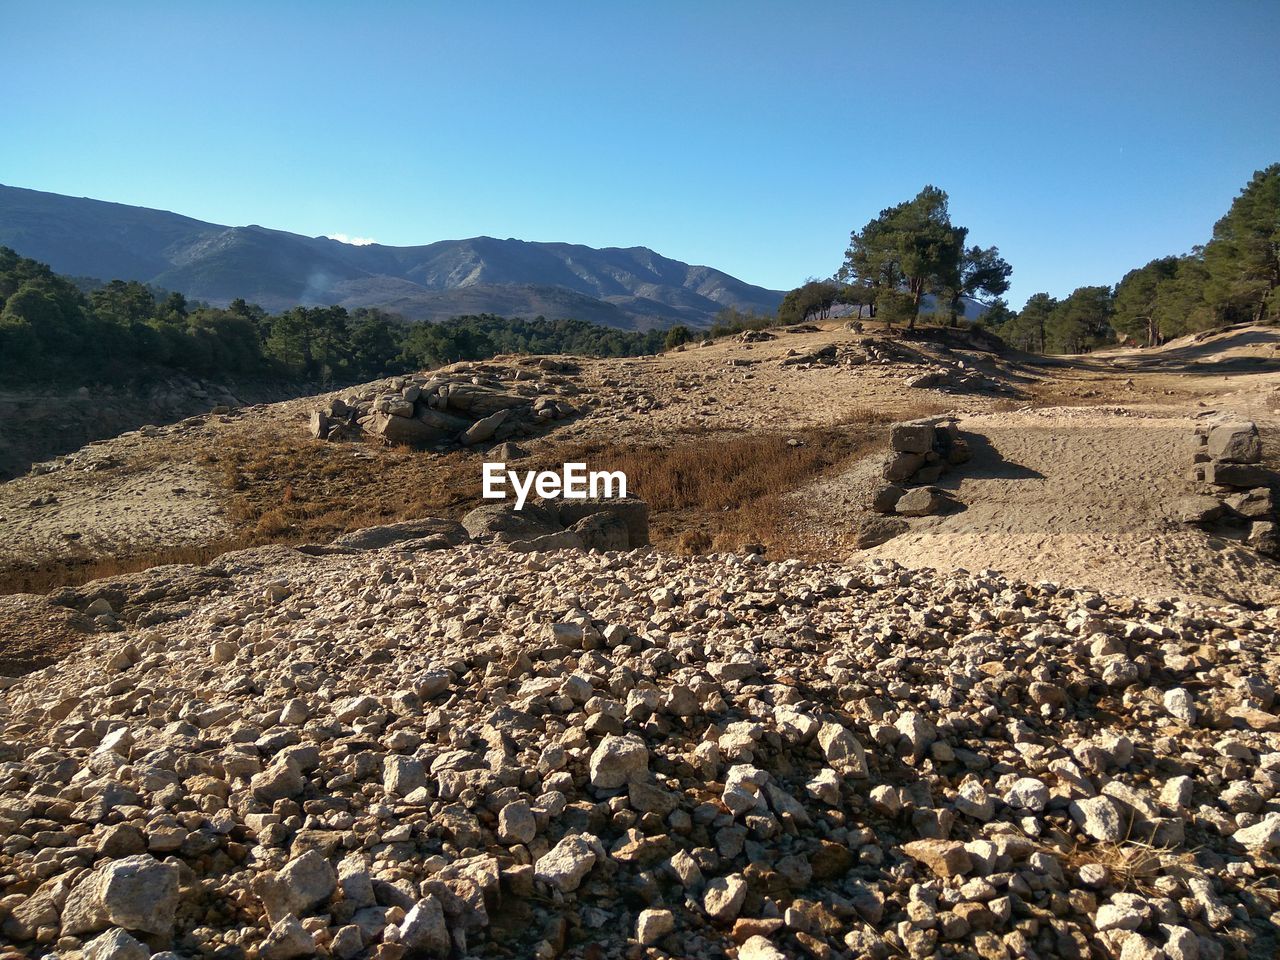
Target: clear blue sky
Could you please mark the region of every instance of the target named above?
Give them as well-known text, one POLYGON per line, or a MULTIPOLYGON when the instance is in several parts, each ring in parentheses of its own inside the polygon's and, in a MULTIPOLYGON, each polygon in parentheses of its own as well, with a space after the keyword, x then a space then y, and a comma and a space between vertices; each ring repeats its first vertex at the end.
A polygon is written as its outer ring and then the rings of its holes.
POLYGON ((1014 306, 1039 289, 1062 295, 1078 285, 1115 282, 1128 268, 1201 242, 1253 171, 1280 159, 1280 4, 1274 0, 1055 2, 582 2, 174 3, 6 3, 0 18, 0 55, 6 87, 0 132, 0 183, 168 209, 232 226, 255 223, 312 235, 341 233, 399 245, 478 235, 654 248, 667 256, 718 267, 749 281, 783 289, 838 267, 850 230, 930 182, 951 193, 953 219, 970 227, 973 242, 998 245, 1014 266, 1014 306))

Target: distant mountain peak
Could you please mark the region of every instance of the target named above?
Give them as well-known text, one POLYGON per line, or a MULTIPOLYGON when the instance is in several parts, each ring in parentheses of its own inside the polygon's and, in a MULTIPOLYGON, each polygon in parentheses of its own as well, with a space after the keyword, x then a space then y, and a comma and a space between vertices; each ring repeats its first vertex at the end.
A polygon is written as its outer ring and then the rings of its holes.
POLYGON ((338 239, 347 235, 308 237, 253 224, 237 227, 209 223, 165 211, 0 185, 0 243, 72 276, 140 280, 220 305, 239 297, 275 311, 303 303, 340 303, 348 307, 380 306, 415 320, 438 320, 464 313, 490 312, 515 316, 584 319, 613 326, 646 328, 677 323, 706 327, 725 306, 745 311, 774 312, 783 293, 748 284, 714 268, 672 260, 644 246, 595 248, 579 244, 479 237, 403 247, 338 239))

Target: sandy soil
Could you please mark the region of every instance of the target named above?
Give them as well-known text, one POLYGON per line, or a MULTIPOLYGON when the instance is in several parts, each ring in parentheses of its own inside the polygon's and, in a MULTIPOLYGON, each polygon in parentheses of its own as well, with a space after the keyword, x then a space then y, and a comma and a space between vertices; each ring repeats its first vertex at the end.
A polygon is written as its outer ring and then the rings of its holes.
POLYGON ((973 460, 945 477, 938 485, 953 492, 959 506, 955 513, 913 521, 911 531, 869 552, 913 566, 1005 570, 1033 580, 1047 580, 1149 596, 1210 596, 1248 603, 1280 603, 1277 567, 1229 537, 1229 529, 1218 537, 1168 518, 1169 502, 1195 490, 1185 477, 1195 420, 1184 416, 1162 416, 1122 408, 1055 408, 964 418, 958 423, 974 450, 973 460))

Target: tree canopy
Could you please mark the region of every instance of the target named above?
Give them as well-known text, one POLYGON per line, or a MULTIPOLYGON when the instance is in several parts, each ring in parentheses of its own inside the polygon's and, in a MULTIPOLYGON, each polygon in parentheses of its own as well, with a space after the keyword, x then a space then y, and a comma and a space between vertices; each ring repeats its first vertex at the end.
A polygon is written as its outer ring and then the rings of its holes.
POLYGON ((1032 296, 1017 316, 993 318, 989 321, 1006 342, 1023 349, 1053 352, 1077 352, 1117 338, 1143 346, 1154 346, 1186 334, 1235 323, 1280 321, 1280 187, 1280 163, 1256 172, 1214 227, 1210 242, 1183 255, 1160 257, 1126 273, 1112 290, 1105 287, 1082 287, 1061 303, 1043 293, 1032 296))
POLYGON ((1220 323, 1259 322, 1280 317, 1280 211, 1280 162, 1256 172, 1226 213, 1214 226, 1212 238, 1204 248, 1205 280, 1205 297, 1220 323))
POLYGON ((954 322, 962 310, 963 297, 996 297, 1008 291, 1012 267, 999 256, 998 248, 966 247, 968 228, 951 224, 947 193, 929 184, 912 199, 885 209, 859 231, 853 231, 843 264, 834 277, 837 281, 875 289, 882 319, 904 318, 909 328, 914 328, 925 295, 937 296, 940 308, 954 322), (908 301, 892 295, 883 299, 885 293, 906 293, 908 301))

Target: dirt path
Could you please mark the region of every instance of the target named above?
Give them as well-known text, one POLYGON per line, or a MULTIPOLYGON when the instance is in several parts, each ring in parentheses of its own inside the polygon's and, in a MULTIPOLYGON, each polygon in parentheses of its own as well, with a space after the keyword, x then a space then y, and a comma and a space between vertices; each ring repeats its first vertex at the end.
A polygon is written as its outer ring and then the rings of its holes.
MULTIPOLYGON (((868 551, 868 555, 891 559, 912 567, 996 569, 1035 581, 1045 580, 1154 597, 1213 597, 1251 604, 1280 602, 1278 567, 1231 539, 1181 524, 1167 516, 1171 500, 1194 491, 1185 475, 1189 461, 1188 444, 1196 422, 1192 415, 1118 408, 1053 408, 966 417, 958 423, 972 447, 973 459, 944 477, 937 485, 951 492, 960 506, 946 515, 912 520, 908 532, 868 551)), ((851 527, 880 481, 876 462, 866 462, 801 494, 819 504, 837 505, 851 527)))
POLYGON ((221 505, 222 494, 202 465, 170 462, 150 466, 143 472, 120 467, 99 471, 69 472, 55 484, 43 477, 14 480, 3 515, 5 552, 17 557, 52 559, 142 551, 208 541, 224 534, 227 529, 221 505))

